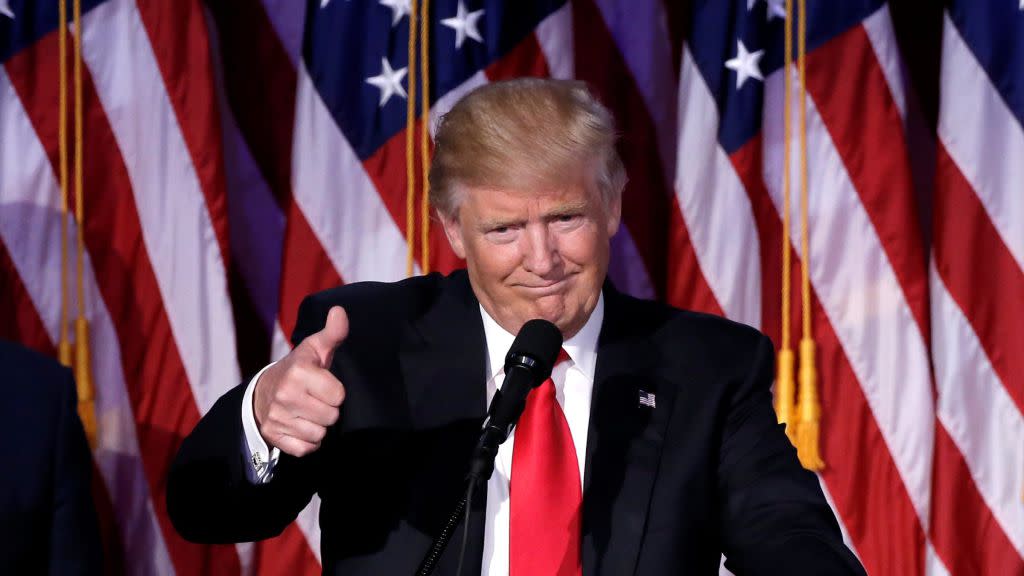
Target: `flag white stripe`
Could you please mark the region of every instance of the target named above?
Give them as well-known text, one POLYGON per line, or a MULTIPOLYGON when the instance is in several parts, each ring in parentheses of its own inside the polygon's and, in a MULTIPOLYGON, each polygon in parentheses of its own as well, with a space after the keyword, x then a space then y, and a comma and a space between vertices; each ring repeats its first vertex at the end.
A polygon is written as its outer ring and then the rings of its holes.
POLYGON ((239 383, 233 316, 227 288, 226 271, 200 185, 136 5, 129 0, 109 0, 84 16, 83 58, 90 69, 100 101, 106 113, 126 167, 133 191, 144 243, 158 283, 162 300, 200 414, 204 414, 222 394, 239 383))
POLYGON ((535 31, 536 36, 546 60, 549 73, 552 78, 567 79, 573 78, 575 73, 575 58, 572 15, 572 2, 567 2, 562 7, 544 19, 537 27, 535 31))
POLYGON ((879 9, 861 23, 866 32, 881 69, 886 79, 890 93, 899 111, 900 117, 905 121, 907 112, 905 91, 903 77, 903 66, 898 47, 889 9, 887 4, 883 4, 879 9))
MULTIPOLYGON (((59 187, 49 161, 4 69, 0 66, 0 142, 18 142, 17 146, 0 146, 0 236, 52 343, 59 341, 60 311, 60 198, 59 187)), ((153 508, 136 438, 134 418, 123 375, 118 339, 106 306, 100 295, 88 253, 86 253, 83 277, 87 317, 90 323, 92 349, 103 353, 93 354, 92 365, 96 388, 95 405, 98 421, 98 443, 94 457, 112 499, 125 555, 126 569, 133 574, 170 574, 173 569, 153 508)), ((75 238, 77 230, 69 218, 68 237, 75 238)), ((69 277, 75 278, 73 251, 70 260, 69 277)), ((71 308, 75 310, 75 290, 69 294, 71 308)))
MULTIPOLYGON (((292 177, 294 198, 328 257, 346 283, 369 280, 393 281, 405 278, 407 251, 406 243, 362 163, 335 123, 303 64, 299 66, 292 165, 292 177)), ((417 264, 413 273, 419 273, 417 264)))
POLYGON ((925 576, 949 576, 949 572, 937 554, 930 540, 926 541, 925 556, 925 576))
POLYGON ((726 315, 730 318, 756 327, 760 326, 762 301, 759 238, 749 197, 729 157, 717 141, 719 117, 715 102, 687 47, 683 51, 680 75, 678 122, 679 143, 677 151, 677 173, 675 193, 703 275, 726 315))
POLYGON ((1024 557, 1024 506, 1021 502, 1021 491, 1024 486, 1024 418, 998 377, 969 322, 948 291, 932 260, 930 274, 933 360, 938 398, 937 415, 961 453, 982 498, 1018 552, 1024 557))
MULTIPOLYGON (((887 256, 811 97, 807 102, 809 205, 810 278, 861 387, 923 527, 928 526, 934 432, 934 418, 928 356, 922 336, 887 256)), ((767 78, 763 132, 765 137, 764 178, 776 209, 781 215, 783 77, 781 70, 767 78)), ((799 253, 800 243, 799 219, 794 216, 789 238, 799 253)), ((793 154, 792 174, 799 174, 799 154, 793 154)), ((792 148, 797 149, 794 130, 792 148)))
POLYGON ((1020 268, 1024 269, 1024 163, 1018 160, 1024 157, 1024 129, 1013 115, 946 13, 943 39, 940 87, 942 98, 938 121, 938 135, 945 148, 977 195, 997 231, 1020 268))

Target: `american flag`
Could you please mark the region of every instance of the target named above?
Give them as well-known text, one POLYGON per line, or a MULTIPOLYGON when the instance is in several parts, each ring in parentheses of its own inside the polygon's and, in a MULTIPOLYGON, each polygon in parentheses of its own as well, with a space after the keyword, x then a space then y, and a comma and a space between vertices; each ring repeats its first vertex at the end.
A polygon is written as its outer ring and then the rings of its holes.
MULTIPOLYGON (((89 321, 99 436, 94 451, 99 502, 111 569, 136 574, 319 573, 317 499, 279 537, 255 545, 201 546, 183 542, 168 522, 163 495, 167 467, 179 442, 219 395, 286 350, 299 302, 305 294, 344 282, 404 278, 412 235, 415 273, 459 267, 436 224, 422 241, 420 158, 407 157, 407 104, 415 89, 414 143, 462 95, 480 84, 527 74, 586 80, 617 117, 630 182, 625 193, 623 231, 613 240, 613 279, 621 289, 755 325, 780 342, 785 1, 556 0, 534 1, 433 0, 418 4, 428 22, 429 83, 410 83, 409 38, 413 7, 408 0, 83 0, 82 13, 84 173, 84 309, 89 321), (413 162, 414 196, 409 204, 407 162, 413 162), (418 101, 429 87, 429 119, 418 101)), ((908 145, 913 102, 885 1, 807 1, 807 114, 811 307, 818 357, 823 469, 819 476, 849 543, 872 574, 1024 574, 1024 163, 1024 3, 1019 0, 953 0, 945 10, 934 183, 923 197, 933 216, 922 231, 908 145)), ((0 335, 55 355, 61 324, 58 0, 0 0, 0 335)), ((803 257, 796 217, 790 237, 796 290, 803 257)), ((797 327, 802 307, 797 296, 792 312, 797 327)))

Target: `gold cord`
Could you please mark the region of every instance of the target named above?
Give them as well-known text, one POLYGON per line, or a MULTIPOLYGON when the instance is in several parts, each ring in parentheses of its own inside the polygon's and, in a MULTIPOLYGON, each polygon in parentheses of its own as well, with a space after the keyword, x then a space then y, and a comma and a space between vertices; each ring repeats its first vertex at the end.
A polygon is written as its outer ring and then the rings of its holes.
POLYGON ((421 154, 420 158, 422 171, 421 188, 421 265, 423 274, 428 274, 430 270, 429 229, 430 225, 429 212, 429 190, 430 126, 430 79, 429 56, 429 16, 430 0, 423 0, 423 5, 421 17, 421 41, 420 46, 422 89, 422 105, 423 127, 421 135, 421 154))
POLYGON ((817 471, 824 468, 824 463, 820 455, 820 421, 821 411, 817 388, 817 376, 815 362, 815 344, 812 333, 811 312, 811 290, 809 276, 810 261, 808 211, 809 196, 806 112, 806 0, 799 0, 798 41, 798 64, 799 76, 800 120, 801 220, 800 224, 802 257, 801 280, 803 333, 800 345, 799 394, 799 411, 800 421, 797 437, 797 450, 801 462, 806 469, 817 471))
POLYGON ((784 74, 783 169, 783 218, 781 239, 782 263, 781 294, 781 345, 778 357, 775 406, 778 422, 786 425, 786 434, 795 445, 796 439, 796 424, 794 420, 796 387, 794 375, 794 355, 791 345, 791 260, 789 238, 791 223, 790 191, 791 137, 791 89, 793 0, 786 0, 784 74))
POLYGON ((68 295, 68 252, 67 248, 68 238, 68 161, 67 138, 67 61, 66 41, 67 35, 67 11, 66 0, 58 0, 59 16, 58 28, 59 50, 59 119, 58 134, 59 138, 60 216, 60 242, 61 246, 60 277, 60 326, 58 348, 58 359, 65 367, 73 366, 73 354, 68 329, 69 304, 68 295))
POLYGON ((414 238, 415 208, 414 196, 415 190, 414 139, 416 84, 416 68, 415 64, 418 15, 418 5, 416 1, 412 0, 409 18, 408 63, 407 85, 408 83, 406 130, 406 167, 407 185, 406 212, 407 276, 413 276, 415 254, 414 238))

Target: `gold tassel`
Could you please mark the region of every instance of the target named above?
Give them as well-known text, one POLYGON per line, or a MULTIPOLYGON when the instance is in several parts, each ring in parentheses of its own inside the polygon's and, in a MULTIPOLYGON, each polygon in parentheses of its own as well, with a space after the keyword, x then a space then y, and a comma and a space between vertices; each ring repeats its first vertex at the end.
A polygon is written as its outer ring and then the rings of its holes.
POLYGON ((89 327, 85 316, 79 316, 76 320, 75 375, 78 397, 78 411, 90 446, 96 448, 97 426, 95 408, 94 389, 91 366, 91 347, 89 341, 89 327))
POLYGON ((792 444, 796 444, 796 422, 794 418, 795 408, 794 352, 790 349, 779 350, 778 356, 777 377, 775 391, 775 406, 778 422, 786 425, 786 433, 792 444))
POLYGON ((819 442, 819 433, 821 409, 817 392, 817 377, 815 365, 815 344, 812 338, 806 337, 801 339, 800 345, 799 394, 799 417, 796 446, 801 464, 808 470, 819 471, 823 469, 825 465, 820 455, 819 442))

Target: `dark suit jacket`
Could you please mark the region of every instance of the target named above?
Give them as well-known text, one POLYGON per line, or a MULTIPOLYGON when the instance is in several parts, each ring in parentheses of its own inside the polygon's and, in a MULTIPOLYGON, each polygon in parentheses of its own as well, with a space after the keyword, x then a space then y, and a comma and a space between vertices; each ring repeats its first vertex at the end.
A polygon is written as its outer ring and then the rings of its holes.
MULTIPOLYGON (((600 337, 585 467, 582 554, 585 574, 717 574, 722 551, 737 574, 857 574, 863 571, 846 546, 814 475, 802 469, 771 408, 774 351, 770 341, 754 329, 715 317, 682 311, 619 294, 610 285, 605 288, 606 311, 600 337), (656 408, 639 406, 640 390, 656 394, 656 408)), ((349 285, 309 296, 300 308, 294 343, 321 328, 331 305, 344 305, 350 318, 350 336, 338 350, 331 368, 348 389, 338 423, 330 430, 319 451, 301 459, 282 456, 269 484, 248 485, 242 461, 240 405, 246 382, 223 396, 184 442, 171 471, 167 494, 170 517, 184 538, 208 543, 264 539, 280 533, 317 492, 321 497, 322 558, 325 574, 412 574, 462 492, 468 461, 485 412, 486 348, 479 309, 465 271, 446 277, 435 274, 391 284, 367 283, 349 285)), ((480 571, 484 525, 484 494, 474 499, 467 558, 474 574, 480 571)), ((436 573, 452 574, 463 532, 458 529, 436 573)))
POLYGON ((98 574, 102 571, 99 529, 90 489, 92 476, 91 455, 77 412, 76 388, 70 371, 53 360, 10 343, 0 341, 0 436, 3 440, 0 458, 0 574, 98 574))

